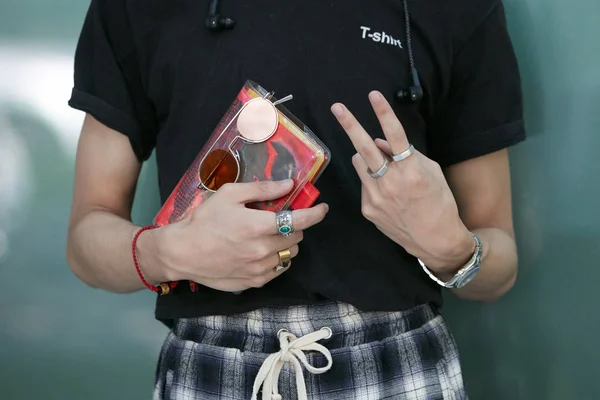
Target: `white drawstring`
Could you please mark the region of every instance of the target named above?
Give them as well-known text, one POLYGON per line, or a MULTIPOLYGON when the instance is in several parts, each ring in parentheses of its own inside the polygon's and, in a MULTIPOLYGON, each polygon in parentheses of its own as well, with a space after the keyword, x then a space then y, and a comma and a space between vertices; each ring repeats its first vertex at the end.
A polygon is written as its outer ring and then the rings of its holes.
POLYGON ((278 352, 270 355, 263 363, 256 377, 253 388, 252 400, 257 400, 257 394, 261 387, 263 388, 262 400, 282 400, 281 396, 278 392, 278 384, 279 374, 285 362, 291 362, 294 367, 296 374, 296 383, 299 400, 308 400, 307 395, 306 387, 300 361, 310 373, 316 374, 320 374, 329 370, 332 365, 332 359, 331 354, 328 349, 316 342, 322 339, 329 339, 332 335, 331 328, 325 327, 318 331, 311 333, 299 338, 283 329, 278 332, 281 350, 278 352), (325 356, 328 361, 326 366, 319 368, 310 365, 303 351, 312 351, 310 350, 319 352, 325 356))

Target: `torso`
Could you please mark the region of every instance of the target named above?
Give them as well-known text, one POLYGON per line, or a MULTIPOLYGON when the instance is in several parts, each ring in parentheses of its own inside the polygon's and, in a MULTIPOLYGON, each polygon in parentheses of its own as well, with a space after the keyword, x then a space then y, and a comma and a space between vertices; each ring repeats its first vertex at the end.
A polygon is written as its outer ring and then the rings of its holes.
POLYGON ((395 90, 410 85, 403 7, 401 0, 352 1, 329 1, 311 0, 278 2, 263 0, 248 2, 223 1, 222 12, 238 19, 235 29, 216 34, 208 32, 204 25, 208 1, 174 0, 169 2, 140 0, 129 2, 130 19, 136 42, 144 84, 155 106, 159 129, 156 148, 161 198, 165 201, 246 80, 251 79, 280 96, 293 93, 294 99, 285 106, 314 131, 332 152, 332 162, 316 184, 322 194, 319 200, 329 204, 330 212, 321 224, 307 231, 300 252, 291 269, 263 288, 249 290, 238 296, 201 287, 195 294, 185 285, 158 299, 157 316, 163 319, 245 311, 268 304, 297 304, 333 300, 345 301, 365 310, 404 310, 427 302, 442 303, 439 288, 425 275, 414 258, 385 236, 361 215, 361 184, 351 163, 355 149, 328 109, 335 101, 344 102, 374 138, 383 136, 367 98, 369 91, 377 89, 389 99, 405 128, 409 139, 419 151, 427 154, 428 125, 438 100, 447 89, 452 51, 451 17, 439 2, 431 0, 426 4, 409 2, 412 24, 413 50, 426 96, 419 105, 401 104, 393 100, 395 90))

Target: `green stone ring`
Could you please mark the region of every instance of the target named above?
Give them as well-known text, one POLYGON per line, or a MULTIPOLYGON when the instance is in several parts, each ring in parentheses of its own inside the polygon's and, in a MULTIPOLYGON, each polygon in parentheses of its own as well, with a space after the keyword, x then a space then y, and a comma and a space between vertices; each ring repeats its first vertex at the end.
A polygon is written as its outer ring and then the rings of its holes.
POLYGON ((278 233, 284 236, 288 236, 292 234, 294 230, 292 220, 292 212, 287 210, 276 213, 276 224, 278 233))

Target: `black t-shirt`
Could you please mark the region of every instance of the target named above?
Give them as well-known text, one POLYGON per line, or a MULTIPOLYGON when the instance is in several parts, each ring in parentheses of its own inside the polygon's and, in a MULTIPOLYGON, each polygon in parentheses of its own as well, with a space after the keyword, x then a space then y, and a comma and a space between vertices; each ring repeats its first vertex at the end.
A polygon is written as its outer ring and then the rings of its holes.
POLYGON ((363 310, 403 310, 425 303, 442 304, 441 289, 424 273, 412 255, 384 235, 360 214, 361 183, 350 161, 356 150, 329 110, 334 101, 344 102, 373 137, 384 137, 366 95, 372 90, 380 90, 392 103, 414 146, 444 167, 510 146, 524 139, 520 80, 516 60, 507 31, 503 6, 499 0, 443 0, 408 1, 412 30, 412 47, 425 97, 418 105, 402 104, 392 99, 397 89, 411 85, 402 0, 349 1, 345 0, 223 1, 223 12, 238 19, 236 28, 230 31, 211 33, 204 27, 208 1, 188 0, 92 0, 81 34, 75 57, 75 82, 70 105, 93 115, 106 125, 128 136, 139 160, 146 160, 155 148, 161 197, 165 201, 247 79, 281 95, 292 93, 295 98, 285 106, 314 131, 332 152, 332 161, 317 183, 322 200, 331 206, 325 221, 307 231, 291 269, 261 289, 250 289, 238 295, 201 287, 193 293, 187 284, 181 284, 169 295, 157 297, 156 316, 161 319, 242 312, 268 305, 291 305, 333 300, 345 301, 363 310))

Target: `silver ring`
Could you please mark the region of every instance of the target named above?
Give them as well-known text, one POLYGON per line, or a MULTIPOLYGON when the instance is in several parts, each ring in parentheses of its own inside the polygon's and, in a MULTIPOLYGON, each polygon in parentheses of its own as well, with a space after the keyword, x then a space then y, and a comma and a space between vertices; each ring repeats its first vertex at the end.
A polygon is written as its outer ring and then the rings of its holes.
POLYGON ((383 176, 387 171, 388 167, 388 161, 386 157, 385 156, 383 157, 384 161, 382 167, 377 171, 376 172, 372 172, 370 168, 367 168, 367 173, 373 178, 379 178, 383 176))
POLYGON ((287 210, 285 211, 281 211, 276 214, 276 224, 278 233, 284 236, 290 236, 294 231, 293 223, 292 218, 292 212, 287 210))
POLYGON ((280 271, 285 269, 289 267, 289 264, 292 262, 288 262, 284 263, 281 263, 275 267, 275 272, 280 272, 280 271))
POLYGON ((394 162, 403 161, 414 153, 414 147, 411 143, 408 148, 408 149, 397 155, 394 155, 392 158, 394 162))

